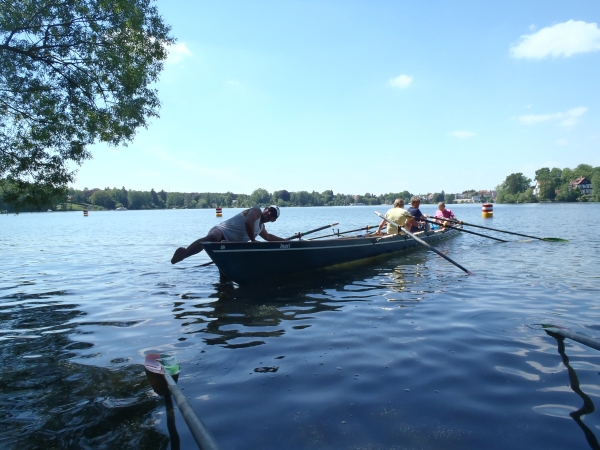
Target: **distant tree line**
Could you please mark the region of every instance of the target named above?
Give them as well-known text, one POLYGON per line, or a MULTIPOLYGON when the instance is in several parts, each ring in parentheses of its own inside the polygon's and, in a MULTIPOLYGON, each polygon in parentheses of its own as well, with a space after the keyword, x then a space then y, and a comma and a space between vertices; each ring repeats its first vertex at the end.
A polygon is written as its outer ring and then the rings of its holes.
MULTIPOLYGON (((355 204, 373 205, 392 204, 396 198, 402 198, 408 204, 413 196, 408 190, 378 195, 367 193, 363 195, 336 194, 331 190, 319 192, 277 190, 271 193, 261 187, 250 194, 195 192, 190 193, 157 191, 153 189, 147 191, 129 190, 125 188, 107 188, 82 189, 66 188, 43 202, 21 208, 20 211, 43 210, 49 209, 68 210, 74 209, 74 204, 81 208, 91 208, 112 210, 121 207, 131 210, 176 208, 187 209, 244 207, 275 205, 283 207, 290 206, 345 206, 355 204)), ((442 192, 420 196, 423 203, 435 203, 439 201, 454 202, 455 194, 446 194, 442 192)), ((12 206, 2 201, 2 193, 0 189, 0 211, 13 211, 12 206)))
POLYGON ((541 201, 559 201, 564 202, 587 201, 600 201, 600 167, 593 167, 587 164, 581 164, 573 169, 567 168, 561 169, 544 167, 536 171, 534 181, 520 173, 514 173, 507 176, 504 182, 497 187, 497 203, 531 203, 541 201), (587 195, 578 190, 571 187, 570 183, 579 178, 587 178, 592 184, 592 193, 587 195))

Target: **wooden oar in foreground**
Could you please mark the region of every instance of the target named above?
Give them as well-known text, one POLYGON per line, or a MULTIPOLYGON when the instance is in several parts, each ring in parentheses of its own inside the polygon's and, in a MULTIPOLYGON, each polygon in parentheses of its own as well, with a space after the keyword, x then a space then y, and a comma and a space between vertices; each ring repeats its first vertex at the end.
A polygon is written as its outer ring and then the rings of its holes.
POLYGON ((564 338, 568 338, 575 341, 597 350, 600 350, 600 340, 588 337, 575 332, 571 331, 564 327, 548 324, 542 324, 542 328, 549 334, 553 335, 552 334, 560 336, 564 338))
MULTIPOLYGON (((463 229, 464 228, 459 228, 451 226, 446 226, 446 228, 454 229, 463 232, 495 240, 501 242, 508 242, 508 241, 478 233, 463 229)), ((435 221, 422 218, 419 220, 425 221, 431 224, 441 225, 439 223, 435 221)), ((446 221, 449 219, 443 218, 445 219, 439 219, 442 220, 446 221)))
POLYGON ((203 422, 195 413, 187 398, 183 395, 172 377, 179 373, 179 366, 170 356, 153 353, 146 355, 145 364, 146 373, 153 388, 159 395, 164 395, 164 385, 161 381, 165 380, 168 390, 173 397, 194 439, 201 450, 219 450, 220 448, 215 439, 203 422), (170 357, 172 361, 167 361, 170 357), (158 379, 153 376, 158 375, 158 379))
POLYGON ((519 236, 524 237, 551 242, 569 242, 568 240, 559 238, 542 238, 513 232, 497 229, 492 228, 474 224, 467 223, 459 220, 451 219, 444 219, 451 222, 464 225, 495 231, 519 236))
MULTIPOLYGON (((430 250, 434 252, 454 265, 469 275, 474 275, 474 274, 439 251, 430 245, 407 230, 401 230, 411 237, 417 242, 428 248, 430 250)), ((383 216, 379 212, 375 211, 374 213, 381 218, 390 224, 394 226, 399 228, 397 224, 383 216)))
MULTIPOLYGON (((332 227, 339 224, 339 222, 336 222, 331 224, 316 228, 317 229, 310 230, 306 232, 298 232, 291 236, 284 239, 286 240, 299 239, 304 236, 310 234, 332 227)), ((210 265, 215 263, 212 261, 205 263, 195 267, 202 267, 210 265)))

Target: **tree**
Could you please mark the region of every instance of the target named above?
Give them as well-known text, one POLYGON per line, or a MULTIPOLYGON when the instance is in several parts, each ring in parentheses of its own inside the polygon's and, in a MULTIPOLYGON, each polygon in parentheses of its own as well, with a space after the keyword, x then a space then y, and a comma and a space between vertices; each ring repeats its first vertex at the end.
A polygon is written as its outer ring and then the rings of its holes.
POLYGON ((549 168, 541 168, 535 172, 536 176, 535 179, 539 184, 539 198, 543 200, 553 200, 555 197, 555 191, 557 184, 555 176, 553 176, 549 168))
POLYGON ((579 164, 573 171, 575 178, 584 177, 590 179, 592 178, 593 172, 593 168, 591 165, 585 164, 579 164))
POLYGON ((556 200, 559 201, 569 202, 573 202, 577 201, 580 196, 580 191, 577 189, 571 189, 568 183, 564 183, 560 188, 559 194, 556 196, 556 200))
POLYGON ((135 209, 133 210, 144 209, 149 208, 151 200, 149 192, 145 191, 136 191, 130 190, 128 193, 128 199, 129 209, 135 209))
POLYGON ((444 197, 444 202, 447 204, 452 204, 455 200, 455 194, 445 194, 444 197))
POLYGON ((113 198, 110 194, 108 190, 98 190, 89 198, 92 204, 103 207, 107 209, 114 209, 116 204, 115 200, 113 198))
POLYGON ((567 182, 567 183, 576 179, 577 177, 574 173, 570 168, 566 168, 562 170, 561 181, 562 183, 567 182))
POLYGON ((73 181, 75 172, 73 167, 92 157, 86 146, 99 141, 114 145, 125 144, 131 140, 139 127, 146 127, 148 118, 157 117, 160 104, 156 90, 149 87, 157 80, 167 53, 167 46, 175 42, 151 0, 44 0, 28 1, 6 0, 1 2, 0 27, 0 185, 9 183, 15 189, 4 199, 15 205, 40 204, 44 198, 39 192, 47 191, 49 195, 73 181), (27 195, 31 191, 39 195, 27 195))
POLYGON ((279 199, 283 200, 285 202, 289 202, 290 200, 290 193, 286 190, 281 190, 278 195, 279 199))
POLYGON ((593 174, 591 181, 592 187, 592 194, 596 201, 600 201, 600 171, 598 171, 593 174))
POLYGON ((270 201, 271 197, 268 191, 262 188, 254 190, 250 196, 250 200, 253 206, 261 206, 268 205, 270 201))
POLYGON ((321 194, 323 201, 326 204, 331 204, 334 198, 334 194, 332 190, 326 190, 321 193, 321 194))
POLYGON ((501 190, 508 194, 515 195, 519 193, 524 192, 529 188, 532 180, 526 177, 521 173, 514 173, 506 177, 505 181, 501 184, 501 190))
POLYGON ((181 193, 176 192, 172 192, 167 195, 167 200, 166 204, 168 208, 179 207, 184 205, 185 196, 181 193))

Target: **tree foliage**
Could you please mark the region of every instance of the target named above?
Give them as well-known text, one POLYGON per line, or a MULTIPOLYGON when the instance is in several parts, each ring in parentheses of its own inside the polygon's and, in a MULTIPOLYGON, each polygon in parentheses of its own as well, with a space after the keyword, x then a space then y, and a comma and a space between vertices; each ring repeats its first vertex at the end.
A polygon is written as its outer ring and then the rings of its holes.
POLYGON ((167 54, 166 46, 174 42, 151 0, 5 0, 0 3, 0 138, 0 184, 11 187, 3 198, 13 205, 28 204, 41 205, 46 198, 73 181, 75 167, 91 156, 86 147, 95 142, 105 142, 113 145, 124 144, 131 140, 139 127, 146 127, 149 118, 158 116, 159 102, 156 90, 148 87, 157 80, 167 54))
POLYGON ((526 191, 530 187, 531 179, 523 175, 523 173, 513 173, 506 177, 505 181, 501 184, 501 190, 508 194, 517 195, 526 191))

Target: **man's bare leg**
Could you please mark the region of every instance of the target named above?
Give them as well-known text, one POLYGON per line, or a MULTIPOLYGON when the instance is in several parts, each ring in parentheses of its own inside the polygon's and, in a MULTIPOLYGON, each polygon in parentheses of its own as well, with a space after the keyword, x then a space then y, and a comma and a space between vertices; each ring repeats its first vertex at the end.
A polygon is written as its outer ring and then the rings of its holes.
POLYGON ((218 242, 222 241, 224 237, 222 231, 217 228, 214 228, 209 231, 208 235, 195 241, 186 248, 180 247, 175 251, 171 261, 172 264, 175 264, 190 256, 200 253, 203 249, 202 242, 218 242))

